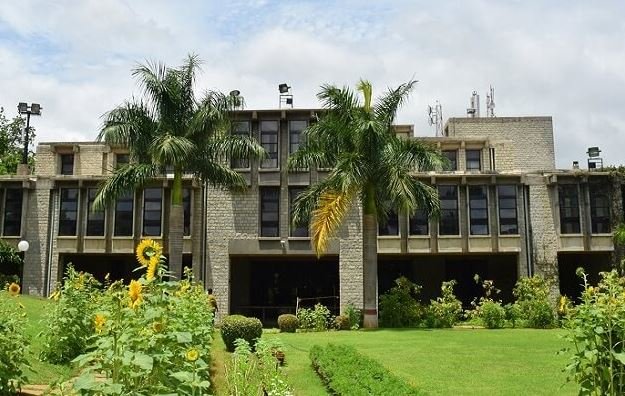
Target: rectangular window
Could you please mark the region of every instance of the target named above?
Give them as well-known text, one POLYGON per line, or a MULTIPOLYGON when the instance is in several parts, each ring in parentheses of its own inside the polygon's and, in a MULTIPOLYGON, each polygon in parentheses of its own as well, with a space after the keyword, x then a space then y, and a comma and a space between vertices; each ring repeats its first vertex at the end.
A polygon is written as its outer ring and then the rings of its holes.
POLYGON ((143 214, 143 236, 161 236, 162 210, 162 188, 146 188, 144 191, 143 214))
POLYGON ((470 226, 470 235, 488 235, 489 233, 488 198, 488 186, 469 186, 469 204, 470 226))
POLYGON ((610 214, 611 206, 608 192, 605 186, 598 186, 590 184, 589 186, 590 198, 591 226, 592 232, 594 234, 607 233, 611 233, 610 220, 610 214))
POLYGON ((102 210, 95 211, 92 209, 98 190, 95 188, 89 188, 88 191, 87 224, 86 229, 86 236, 104 236, 105 232, 105 212, 102 210))
POLYGON ((60 171, 61 175, 71 175, 75 172, 73 172, 74 164, 74 154, 61 154, 60 157, 61 167, 60 171))
POLYGON ((578 188, 577 184, 564 184, 558 186, 559 190, 560 219, 561 233, 564 234, 576 234, 580 233, 580 220, 579 209, 578 188))
POLYGON ((499 222, 499 235, 515 235, 519 233, 518 229, 517 208, 517 190, 515 185, 499 185, 497 187, 499 222))
POLYGON ((260 216, 261 228, 260 237, 279 237, 279 209, 280 187, 260 187, 260 216))
POLYGON ((466 150, 466 170, 481 170, 481 150, 466 150))
POLYGON ((77 229, 78 205, 79 190, 76 188, 62 188, 60 191, 60 206, 59 227, 58 236, 75 236, 77 229))
POLYGON ((442 153, 444 157, 448 159, 449 163, 445 170, 454 171, 458 170, 457 165, 457 150, 443 150, 442 153))
POLYGON ((293 212, 293 204, 295 200, 300 194, 306 190, 306 187, 289 187, 289 204, 290 222, 291 220, 290 229, 290 236, 295 237, 308 237, 309 235, 308 224, 298 225, 297 226, 292 224, 293 212))
MULTIPOLYGON (((232 135, 240 137, 250 137, 250 123, 247 121, 237 121, 232 123, 232 135)), ((233 158, 230 166, 234 169, 245 169, 250 167, 249 158, 233 158)))
POLYGON ((116 203, 115 210, 114 236, 133 236, 134 201, 134 194, 130 194, 119 198, 116 203))
POLYGON ((454 185, 439 185, 438 189, 440 200, 441 210, 439 222, 439 235, 460 235, 459 228, 458 201, 458 187, 454 185))
POLYGON ((300 144, 304 142, 305 137, 302 132, 307 128, 308 124, 307 121, 289 121, 289 154, 296 152, 299 148, 300 144))
POLYGON ((128 164, 130 160, 129 154, 116 154, 115 157, 115 162, 116 160, 115 167, 118 168, 128 164))
POLYGON ((385 224, 379 223, 378 226, 378 235, 383 236, 395 236, 399 235, 399 224, 398 215, 395 211, 391 210, 388 214, 388 218, 385 224))
POLYGON ((409 218, 409 235, 429 235, 429 219, 425 210, 421 209, 417 209, 414 215, 409 218))
POLYGON ((191 201, 192 193, 190 188, 184 188, 183 191, 183 215, 184 219, 183 224, 183 236, 191 236, 191 201))
POLYGON ((278 121, 260 121, 260 137, 261 145, 266 151, 267 155, 261 164, 261 168, 278 168, 278 133, 279 125, 278 121))
POLYGON ((21 229, 22 207, 23 193, 22 189, 16 188, 9 188, 5 190, 4 214, 3 227, 3 236, 21 236, 21 229))

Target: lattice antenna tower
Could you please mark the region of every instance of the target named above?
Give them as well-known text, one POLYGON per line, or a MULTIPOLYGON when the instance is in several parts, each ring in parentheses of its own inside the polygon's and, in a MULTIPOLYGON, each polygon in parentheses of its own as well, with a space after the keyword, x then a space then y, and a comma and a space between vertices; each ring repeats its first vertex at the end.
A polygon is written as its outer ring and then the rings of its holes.
POLYGON ((430 126, 434 126, 436 136, 443 136, 443 121, 442 106, 437 99, 435 106, 428 106, 428 121, 430 126))
POLYGON ((486 97, 487 117, 495 117, 494 109, 495 107, 494 93, 494 89, 491 85, 488 93, 487 93, 486 97))

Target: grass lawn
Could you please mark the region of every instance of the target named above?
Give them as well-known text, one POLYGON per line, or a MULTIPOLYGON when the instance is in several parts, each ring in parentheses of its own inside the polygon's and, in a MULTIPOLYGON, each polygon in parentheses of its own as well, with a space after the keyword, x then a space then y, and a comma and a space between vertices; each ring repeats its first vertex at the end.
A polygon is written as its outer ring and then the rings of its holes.
POLYGON ((577 393, 576 385, 566 382, 562 368, 566 365, 567 357, 555 354, 567 343, 558 337, 563 334, 563 330, 508 329, 500 330, 470 329, 426 330, 401 329, 368 331, 282 334, 266 333, 264 337, 277 337, 285 344, 287 364, 286 372, 298 395, 323 395, 327 393, 311 367, 308 352, 314 344, 341 343, 353 345, 362 353, 376 359, 394 373, 430 395, 573 395, 577 393))
POLYGON ((27 323, 25 331, 30 340, 31 344, 27 353, 27 357, 32 369, 26 371, 30 384, 48 384, 59 379, 66 378, 72 373, 71 367, 62 365, 55 365, 40 361, 38 357, 42 349, 41 344, 42 339, 37 336, 43 329, 43 324, 40 322, 49 306, 50 302, 43 298, 24 295, 20 295, 17 300, 24 305, 27 316, 27 323))

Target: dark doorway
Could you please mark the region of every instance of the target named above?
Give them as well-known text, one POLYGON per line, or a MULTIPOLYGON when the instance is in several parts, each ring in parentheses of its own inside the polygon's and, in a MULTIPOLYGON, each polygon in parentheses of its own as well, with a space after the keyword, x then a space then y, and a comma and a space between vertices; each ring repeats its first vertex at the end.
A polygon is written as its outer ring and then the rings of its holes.
POLYGON ((334 314, 338 314, 339 276, 337 257, 325 257, 318 260, 314 258, 290 257, 262 258, 240 258, 232 257, 231 261, 230 292, 230 313, 258 317, 266 325, 275 324, 278 316, 284 313, 295 313, 297 298, 304 299, 299 306, 308 308, 313 306, 318 302, 328 307, 334 314))
POLYGON ((610 252, 592 252, 588 253, 558 253, 558 260, 560 291, 560 294, 565 295, 574 301, 577 301, 583 290, 583 279, 576 275, 577 269, 581 267, 588 276, 587 278, 590 285, 596 286, 600 279, 599 272, 609 271, 612 269, 610 252))

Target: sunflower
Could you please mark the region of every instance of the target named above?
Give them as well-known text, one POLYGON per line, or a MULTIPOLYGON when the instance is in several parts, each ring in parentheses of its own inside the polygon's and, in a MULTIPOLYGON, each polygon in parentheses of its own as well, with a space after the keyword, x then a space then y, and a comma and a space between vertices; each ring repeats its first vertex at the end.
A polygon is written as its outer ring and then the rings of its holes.
POLYGON ((130 300, 130 305, 133 309, 141 301, 142 297, 141 293, 142 291, 142 284, 135 280, 131 280, 131 281, 128 287, 128 292, 131 302, 130 300))
POLYGON ((164 323, 160 321, 154 321, 152 324, 152 330, 156 333, 160 333, 164 328, 164 323))
POLYGON ((149 266, 151 260, 154 256, 158 261, 162 253, 163 249, 161 245, 154 241, 150 239, 144 239, 137 245, 136 252, 136 257, 138 261, 141 265, 146 267, 149 266))
POLYGON ((148 281, 152 280, 155 276, 157 268, 159 263, 159 259, 155 256, 152 256, 149 261, 149 263, 147 267, 146 278, 148 281))
POLYGON ((102 331, 106 322, 106 316, 102 314, 96 314, 96 315, 94 319, 94 326, 97 333, 100 334, 102 331))
POLYGON ((10 284, 8 288, 9 293, 13 296, 15 296, 19 294, 21 290, 20 286, 16 283, 14 282, 10 284))
POLYGON ((49 299, 51 299, 55 301, 58 301, 60 297, 61 293, 60 290, 56 289, 49 297, 49 299))
POLYGON ((185 355, 186 359, 191 362, 195 362, 199 357, 199 353, 197 349, 193 348, 192 348, 188 350, 187 351, 185 355))

